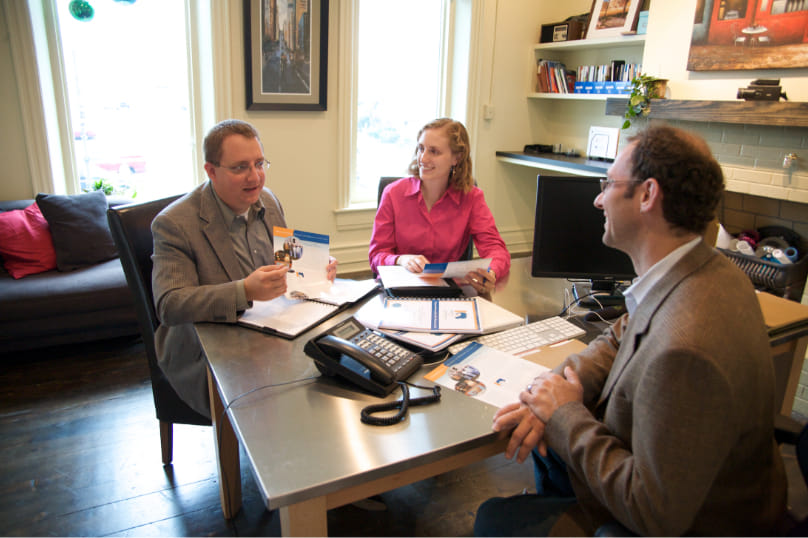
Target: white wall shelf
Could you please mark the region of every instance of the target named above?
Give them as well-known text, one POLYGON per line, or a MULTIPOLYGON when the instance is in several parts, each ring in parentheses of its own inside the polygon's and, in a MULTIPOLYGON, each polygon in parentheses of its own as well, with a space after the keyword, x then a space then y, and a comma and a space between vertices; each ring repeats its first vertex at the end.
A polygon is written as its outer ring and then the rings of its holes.
POLYGON ((533 46, 534 50, 539 51, 572 51, 607 48, 611 49, 622 47, 629 47, 644 46, 646 35, 631 35, 616 37, 589 39, 574 40, 570 41, 547 43, 540 43, 533 46))

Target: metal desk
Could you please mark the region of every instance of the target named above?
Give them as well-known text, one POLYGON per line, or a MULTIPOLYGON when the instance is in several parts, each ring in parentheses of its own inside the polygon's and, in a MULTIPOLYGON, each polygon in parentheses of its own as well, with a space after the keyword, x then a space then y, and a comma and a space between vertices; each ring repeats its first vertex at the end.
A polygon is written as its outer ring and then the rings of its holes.
MULTIPOLYGON (((346 388, 333 379, 321 378, 313 363, 302 351, 307 340, 352 315, 349 309, 292 341, 233 325, 204 323, 195 325, 209 362, 209 378, 223 513, 229 519, 238 512, 241 502, 239 443, 243 446, 268 509, 280 509, 282 534, 318 536, 327 535, 327 510, 476 462, 503 451, 507 440, 490 430, 495 407, 446 389, 440 404, 411 409, 407 420, 390 428, 363 425, 358 418, 362 407, 381 400, 346 388), (224 413, 223 403, 233 405, 224 413)), ((559 313, 565 299, 564 290, 571 285, 563 279, 542 279, 530 277, 530 258, 515 258, 509 276, 498 283, 493 301, 530 321, 559 313)), ((783 414, 789 415, 808 341, 808 318, 804 324, 770 337, 777 376, 777 391, 783 414)), ((578 321, 588 332, 585 341, 602 330, 603 324, 578 321)), ((433 367, 426 366, 410 380, 431 386, 420 378, 433 367)), ((398 399, 398 390, 386 400, 398 399)))
MULTIPOLYGON (((461 467, 504 451, 506 439, 490 430, 495 407, 446 389, 439 405, 411 408, 407 420, 390 427, 367 426, 359 421, 360 409, 380 399, 351 390, 333 379, 321 378, 313 362, 302 351, 307 340, 352 315, 349 309, 292 341, 233 325, 201 323, 195 326, 209 363, 209 379, 220 476, 220 492, 224 516, 230 519, 240 508, 239 442, 243 447, 268 509, 280 509, 283 535, 327 535, 326 510, 461 467), (224 414, 222 405, 233 404, 224 414)), ((499 284, 493 300, 514 312, 531 317, 559 313, 565 282, 548 279, 532 279, 529 287, 523 279, 530 279, 528 261, 514 264, 510 277, 499 284)), ((434 367, 428 365, 410 379, 419 384, 432 385, 420 377, 434 367)), ((398 390, 386 400, 398 399, 398 390)), ((423 392, 413 388, 413 397, 423 392)))

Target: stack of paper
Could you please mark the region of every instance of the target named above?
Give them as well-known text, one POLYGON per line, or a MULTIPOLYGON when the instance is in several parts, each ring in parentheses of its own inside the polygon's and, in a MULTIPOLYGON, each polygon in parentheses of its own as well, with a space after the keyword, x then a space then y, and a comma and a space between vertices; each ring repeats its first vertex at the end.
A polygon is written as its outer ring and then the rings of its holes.
MULTIPOLYGON (((468 336, 468 333, 442 333, 383 328, 383 323, 386 299, 383 295, 370 300, 358 310, 354 317, 367 327, 379 330, 399 340, 410 343, 434 352, 442 350, 457 341, 468 336)), ((486 334, 519 326, 525 323, 523 318, 481 297, 471 298, 476 304, 480 322, 480 334, 486 334)))

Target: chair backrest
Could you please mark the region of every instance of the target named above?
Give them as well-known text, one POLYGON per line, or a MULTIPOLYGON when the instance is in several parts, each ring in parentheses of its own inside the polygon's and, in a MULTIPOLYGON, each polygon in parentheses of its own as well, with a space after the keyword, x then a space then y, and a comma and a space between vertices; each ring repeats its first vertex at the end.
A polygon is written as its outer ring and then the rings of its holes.
POLYGON ((191 424, 210 424, 210 420, 194 411, 180 399, 158 365, 154 340, 154 333, 159 323, 155 310, 152 289, 152 267, 153 237, 151 231, 151 224, 156 215, 181 195, 177 195, 168 198, 142 203, 129 204, 110 208, 107 213, 111 233, 118 250, 128 285, 134 295, 138 323, 149 364, 156 413, 159 420, 167 422, 191 424))
MULTIPOLYGON (((378 188, 377 207, 380 203, 381 197, 384 190, 389 184, 401 178, 399 177, 390 177, 382 176, 380 180, 378 188)), ((466 249, 461 257, 461 261, 465 261, 473 259, 473 241, 471 238, 466 249)))

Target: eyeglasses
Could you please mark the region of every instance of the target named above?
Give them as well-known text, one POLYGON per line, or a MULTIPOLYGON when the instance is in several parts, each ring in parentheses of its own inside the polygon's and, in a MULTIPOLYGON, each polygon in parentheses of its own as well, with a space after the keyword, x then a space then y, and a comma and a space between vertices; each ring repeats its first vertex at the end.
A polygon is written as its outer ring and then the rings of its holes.
POLYGON ((251 171, 253 167, 258 171, 267 170, 270 166, 270 162, 264 159, 260 159, 251 164, 248 163, 244 163, 233 166, 222 166, 213 162, 215 167, 225 168, 235 175, 240 176, 245 175, 251 171))
POLYGON ((619 180, 603 178, 599 180, 601 192, 605 192, 608 188, 610 186, 614 184, 629 183, 634 183, 634 180, 619 180))

